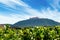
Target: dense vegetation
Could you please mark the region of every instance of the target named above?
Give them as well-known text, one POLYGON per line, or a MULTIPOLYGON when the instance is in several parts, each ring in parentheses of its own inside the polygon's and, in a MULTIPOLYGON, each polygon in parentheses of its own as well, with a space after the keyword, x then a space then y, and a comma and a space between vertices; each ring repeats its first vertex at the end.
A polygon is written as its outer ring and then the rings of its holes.
POLYGON ((37 28, 37 26, 33 28, 34 27, 26 28, 22 28, 18 29, 10 28, 9 27, 7 24, 6 27, 3 29, 0 28, 0 40, 60 40, 60 27, 59 26, 51 27, 47 26, 49 27, 38 26, 37 28))

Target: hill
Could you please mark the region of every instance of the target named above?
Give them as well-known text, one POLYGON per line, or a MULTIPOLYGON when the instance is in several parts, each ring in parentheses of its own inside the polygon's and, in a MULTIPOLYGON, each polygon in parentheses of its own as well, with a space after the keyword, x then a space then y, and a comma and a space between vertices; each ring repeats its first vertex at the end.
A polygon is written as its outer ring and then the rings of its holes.
POLYGON ((23 27, 32 26, 51 26, 60 25, 60 23, 57 22, 53 20, 49 19, 42 18, 34 17, 35 18, 31 18, 26 20, 20 21, 14 24, 13 26, 23 27))

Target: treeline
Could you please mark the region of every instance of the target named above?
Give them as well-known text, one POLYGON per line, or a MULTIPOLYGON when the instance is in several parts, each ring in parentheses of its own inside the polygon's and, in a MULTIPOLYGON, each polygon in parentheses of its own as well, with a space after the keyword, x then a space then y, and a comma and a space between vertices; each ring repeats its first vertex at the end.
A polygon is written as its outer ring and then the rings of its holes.
POLYGON ((60 40, 60 26, 50 27, 49 26, 47 27, 40 26, 32 27, 21 28, 19 29, 10 28, 9 25, 5 25, 7 26, 3 29, 0 28, 0 40, 60 40))

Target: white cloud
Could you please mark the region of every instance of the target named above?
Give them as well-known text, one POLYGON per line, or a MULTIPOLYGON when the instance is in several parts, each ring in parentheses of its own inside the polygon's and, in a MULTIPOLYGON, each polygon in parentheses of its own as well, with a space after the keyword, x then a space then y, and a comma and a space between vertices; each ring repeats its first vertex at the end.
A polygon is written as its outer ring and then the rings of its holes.
POLYGON ((56 10, 60 9, 60 3, 59 5, 60 0, 50 0, 53 2, 50 2, 50 5, 56 10))
POLYGON ((15 4, 8 0, 0 0, 0 3, 4 4, 8 7, 15 8, 14 5, 15 4))
POLYGON ((17 7, 14 5, 19 5, 25 7, 31 7, 29 6, 22 1, 20 0, 0 0, 0 3, 4 4, 8 7, 10 7, 17 10, 17 7))
POLYGON ((8 16, 0 15, 0 24, 3 24, 8 23, 13 24, 18 21, 20 20, 20 21, 24 19, 22 19, 17 17, 11 16, 10 17, 8 16))
POLYGON ((59 5, 60 0, 53 0, 53 4, 56 8, 60 8, 60 3, 59 5))
MULTIPOLYGON (((25 8, 24 11, 25 9, 27 14, 28 13, 31 15, 23 14, 25 15, 15 14, 11 14, 11 16, 17 18, 15 19, 19 18, 24 19, 22 20, 27 19, 28 19, 32 17, 36 17, 43 18, 48 18, 54 20, 58 22, 60 22, 60 17, 59 19, 60 15, 60 12, 57 10, 52 10, 49 8, 45 9, 47 10, 38 11, 34 9, 30 8, 25 8)), ((20 21, 19 19, 18 21, 20 21)))
POLYGON ((8 15, 10 16, 0 15, 0 24, 5 24, 6 23, 13 24, 19 21, 25 20, 31 18, 29 17, 33 17, 32 16, 25 14, 23 15, 17 14, 11 13, 13 14, 8 15))
POLYGON ((60 12, 57 10, 51 10, 50 8, 44 9, 46 10, 43 9, 42 11, 38 11, 34 9, 30 8, 26 8, 25 10, 33 16, 36 16, 40 18, 48 18, 54 20, 58 22, 60 22, 60 17, 59 19, 60 15, 60 12))
POLYGON ((42 10, 42 12, 40 12, 36 10, 29 8, 31 9, 25 9, 27 13, 32 14, 30 15, 25 14, 23 15, 17 14, 11 13, 13 14, 9 14, 11 15, 9 16, 0 15, 0 24, 3 23, 1 24, 6 23, 8 23, 13 24, 19 21, 28 19, 32 17, 36 17, 43 18, 48 18, 54 20, 58 22, 60 22, 60 13, 59 15, 60 12, 59 12, 56 10, 53 11, 49 9, 45 10, 42 10))

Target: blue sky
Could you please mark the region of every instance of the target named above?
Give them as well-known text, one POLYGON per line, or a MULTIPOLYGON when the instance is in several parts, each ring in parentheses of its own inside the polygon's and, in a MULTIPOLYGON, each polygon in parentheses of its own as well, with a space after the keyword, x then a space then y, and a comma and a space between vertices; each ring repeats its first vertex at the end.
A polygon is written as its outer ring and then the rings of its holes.
POLYGON ((46 18, 48 18, 54 20, 58 22, 60 22, 60 0, 0 0, 0 24, 5 24, 6 23, 13 24, 19 21, 28 19, 32 17, 46 18))

